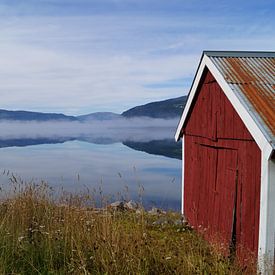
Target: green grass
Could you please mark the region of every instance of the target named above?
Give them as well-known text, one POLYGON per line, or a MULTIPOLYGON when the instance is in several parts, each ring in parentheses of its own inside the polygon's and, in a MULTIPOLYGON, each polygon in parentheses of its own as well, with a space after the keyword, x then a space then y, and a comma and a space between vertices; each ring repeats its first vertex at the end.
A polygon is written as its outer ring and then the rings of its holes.
MULTIPOLYGON (((63 194, 58 200, 53 198, 52 193, 45 183, 24 185, 13 178, 14 187, 13 194, 9 198, 3 199, 0 205, 0 274, 245 274, 252 274, 255 270, 253 266, 243 270, 219 254, 198 235, 188 227, 171 224, 154 225, 153 222, 160 218, 149 214, 143 210, 139 213, 127 211, 123 212, 114 211, 106 207, 99 210, 91 207, 85 207, 88 201, 92 202, 93 198, 88 194, 71 196, 63 194)), ((180 218, 180 214, 171 212, 160 216, 173 221, 180 218)))

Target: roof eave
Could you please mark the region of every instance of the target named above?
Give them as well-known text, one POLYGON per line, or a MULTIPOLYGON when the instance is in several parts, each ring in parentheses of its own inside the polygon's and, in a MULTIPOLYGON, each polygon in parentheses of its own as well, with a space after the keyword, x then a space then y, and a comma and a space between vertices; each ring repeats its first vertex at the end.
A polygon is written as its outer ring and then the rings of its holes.
POLYGON ((274 58, 275 56, 275 52, 257 51, 215 51, 207 50, 202 53, 210 57, 245 57, 270 58, 274 58))

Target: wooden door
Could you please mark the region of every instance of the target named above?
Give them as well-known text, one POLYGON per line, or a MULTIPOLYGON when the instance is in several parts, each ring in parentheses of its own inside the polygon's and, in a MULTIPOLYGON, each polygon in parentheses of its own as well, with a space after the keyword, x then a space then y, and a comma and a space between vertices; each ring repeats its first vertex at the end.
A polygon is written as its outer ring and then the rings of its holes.
POLYGON ((238 187, 238 155, 236 150, 226 149, 217 149, 217 171, 215 187, 215 192, 213 218, 213 232, 218 238, 219 243, 223 244, 222 248, 225 255, 229 255, 230 251, 230 248, 235 247, 236 239, 236 223, 239 222, 240 217, 237 217, 237 213, 238 187))
POLYGON ((196 204, 196 217, 193 225, 202 232, 206 238, 213 243, 217 243, 222 249, 223 254, 229 255, 231 246, 235 244, 236 238, 236 227, 237 217, 236 213, 237 201, 238 177, 237 166, 238 155, 236 150, 225 148, 217 148, 204 145, 199 145, 200 149, 200 156, 197 161, 197 169, 195 177, 194 188, 193 192, 195 200, 192 202, 196 204))

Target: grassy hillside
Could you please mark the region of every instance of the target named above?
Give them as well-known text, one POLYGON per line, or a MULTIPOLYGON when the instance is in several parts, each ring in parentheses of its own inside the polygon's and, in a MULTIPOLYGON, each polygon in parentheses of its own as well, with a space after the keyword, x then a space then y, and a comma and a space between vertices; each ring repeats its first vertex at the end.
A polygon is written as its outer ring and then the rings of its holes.
MULTIPOLYGON (((146 212, 141 208, 137 211, 116 211, 104 206, 108 204, 105 197, 101 197, 102 208, 86 207, 87 204, 92 205, 95 198, 88 192, 79 195, 61 194, 60 199, 54 199, 52 190, 44 183, 38 185, 34 184, 26 185, 11 176, 14 188, 13 193, 0 203, 0 274, 7 274, 244 274, 242 270, 228 259, 222 257, 199 236, 187 226, 184 226, 174 222, 180 218, 179 213, 161 213, 153 215, 146 212)), ((246 269, 247 274, 253 274, 253 266, 246 269)))

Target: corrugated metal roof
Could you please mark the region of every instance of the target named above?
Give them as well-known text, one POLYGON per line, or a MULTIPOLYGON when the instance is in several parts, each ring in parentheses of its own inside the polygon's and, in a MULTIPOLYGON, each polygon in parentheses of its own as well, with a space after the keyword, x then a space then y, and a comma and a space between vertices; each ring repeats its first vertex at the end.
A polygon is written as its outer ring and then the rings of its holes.
POLYGON ((208 52, 204 52, 211 60, 215 65, 231 88, 244 105, 268 140, 269 140, 273 147, 275 146, 275 52, 208 52))

